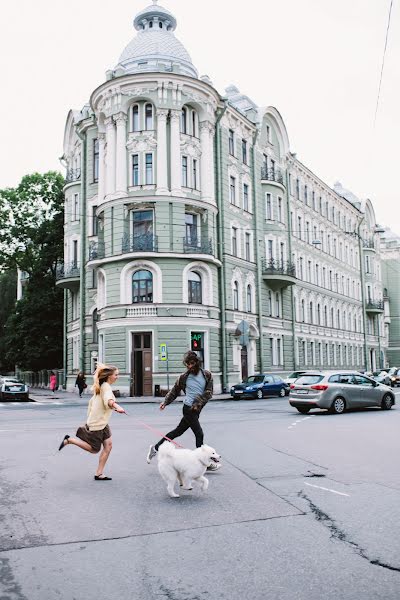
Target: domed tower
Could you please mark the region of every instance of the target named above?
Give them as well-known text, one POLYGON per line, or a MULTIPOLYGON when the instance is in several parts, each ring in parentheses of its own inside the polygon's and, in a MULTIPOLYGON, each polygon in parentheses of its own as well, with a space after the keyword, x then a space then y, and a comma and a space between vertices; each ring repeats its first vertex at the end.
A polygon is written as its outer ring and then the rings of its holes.
POLYGON ((214 188, 214 136, 216 113, 221 99, 206 77, 200 79, 188 53, 174 33, 177 25, 175 17, 155 1, 134 18, 135 36, 122 53, 115 68, 106 74, 107 80, 92 93, 89 104, 80 112, 70 112, 67 122, 64 144, 64 158, 69 176, 66 187, 65 266, 58 283, 67 290, 68 385, 73 385, 76 369, 91 372, 97 360, 119 365, 121 392, 137 395, 153 395, 156 386, 166 389, 169 378, 180 372, 183 352, 190 348, 198 351, 205 367, 218 371, 219 342, 218 267, 216 236, 217 207, 214 188))

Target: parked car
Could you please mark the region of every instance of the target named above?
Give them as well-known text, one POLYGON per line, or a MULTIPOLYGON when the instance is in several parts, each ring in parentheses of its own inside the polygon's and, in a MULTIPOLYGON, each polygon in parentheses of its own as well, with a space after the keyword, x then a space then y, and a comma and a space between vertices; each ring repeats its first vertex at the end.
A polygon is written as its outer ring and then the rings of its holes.
POLYGON ((290 385, 290 384, 295 382, 300 376, 307 372, 308 371, 302 370, 304 371, 296 371, 292 372, 289 376, 284 379, 285 382, 290 385))
POLYGON ((230 392, 231 396, 235 399, 242 397, 262 398, 271 395, 277 395, 283 397, 289 393, 290 387, 279 375, 271 374, 260 374, 248 377, 243 383, 232 386, 230 392))
POLYGON ((15 378, 11 377, 4 377, 6 376, 0 378, 0 400, 29 400, 29 390, 28 386, 24 383, 15 378))
POLYGON ((392 380, 392 378, 385 369, 380 371, 376 371, 372 373, 372 378, 376 381, 385 385, 387 385, 393 387, 392 380))
POLYGON ((290 388, 289 403, 301 413, 306 414, 313 408, 326 409, 333 413, 342 414, 346 409, 378 406, 385 410, 390 410, 395 403, 395 397, 390 387, 382 384, 358 372, 342 371, 308 372, 299 378, 290 388))
POLYGON ((394 387, 400 385, 400 369, 396 367, 393 367, 389 369, 388 373, 391 378, 392 387, 394 387))

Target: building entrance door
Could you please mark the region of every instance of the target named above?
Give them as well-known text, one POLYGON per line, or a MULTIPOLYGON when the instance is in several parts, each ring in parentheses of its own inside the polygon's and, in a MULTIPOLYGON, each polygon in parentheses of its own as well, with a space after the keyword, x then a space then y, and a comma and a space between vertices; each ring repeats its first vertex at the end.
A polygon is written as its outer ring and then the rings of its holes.
POLYGON ((153 395, 152 365, 152 333, 136 333, 132 334, 131 372, 131 395, 136 396, 149 396, 153 395))
POLYGON ((246 380, 248 376, 248 357, 247 346, 243 346, 241 349, 241 371, 242 381, 246 380))

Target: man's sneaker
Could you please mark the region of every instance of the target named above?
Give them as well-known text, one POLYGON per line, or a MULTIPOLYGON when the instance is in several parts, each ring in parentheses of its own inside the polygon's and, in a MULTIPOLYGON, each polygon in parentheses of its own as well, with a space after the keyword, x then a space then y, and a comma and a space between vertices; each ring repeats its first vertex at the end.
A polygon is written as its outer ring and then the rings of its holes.
POLYGON ((208 472, 215 471, 219 470, 222 466, 223 465, 219 462, 215 463, 213 461, 207 468, 207 470, 208 472))
POLYGON ((147 463, 150 463, 152 459, 157 453, 157 451, 154 445, 150 445, 150 447, 147 456, 147 463))

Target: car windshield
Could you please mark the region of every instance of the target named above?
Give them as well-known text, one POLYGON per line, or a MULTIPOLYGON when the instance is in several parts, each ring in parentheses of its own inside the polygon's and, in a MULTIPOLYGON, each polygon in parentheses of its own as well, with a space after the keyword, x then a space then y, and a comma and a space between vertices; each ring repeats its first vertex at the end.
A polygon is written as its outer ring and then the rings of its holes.
POLYGON ((247 378, 246 383, 250 384, 255 383, 262 383, 264 380, 264 376, 260 375, 256 375, 258 376, 252 376, 247 378))
POLYGON ((323 379, 323 375, 304 375, 297 379, 296 384, 299 385, 313 385, 318 383, 323 379))
POLYGON ((294 372, 292 373, 287 377, 290 379, 296 379, 305 372, 294 372))
POLYGON ((7 378, 8 379, 4 379, 4 383, 19 383, 17 384, 23 383, 15 379, 7 378))

